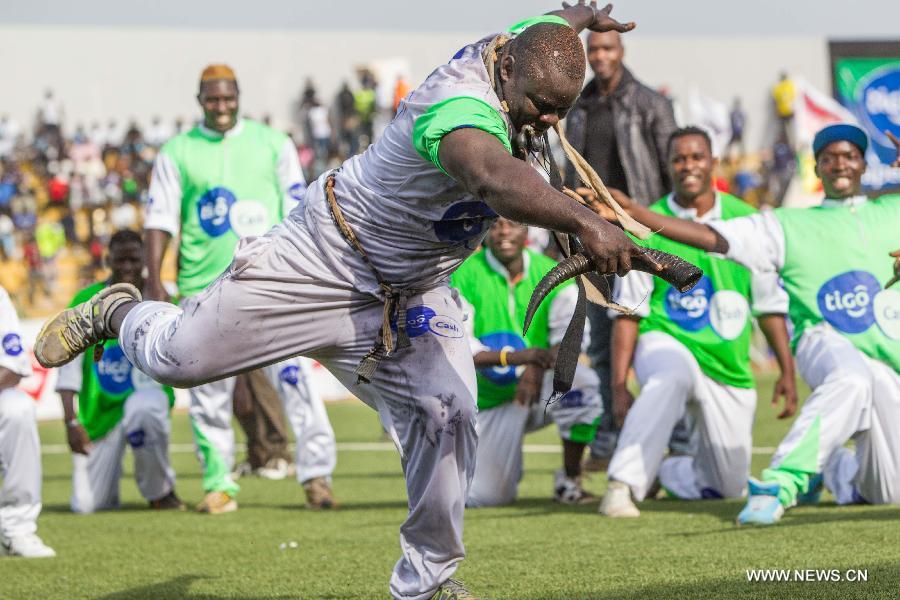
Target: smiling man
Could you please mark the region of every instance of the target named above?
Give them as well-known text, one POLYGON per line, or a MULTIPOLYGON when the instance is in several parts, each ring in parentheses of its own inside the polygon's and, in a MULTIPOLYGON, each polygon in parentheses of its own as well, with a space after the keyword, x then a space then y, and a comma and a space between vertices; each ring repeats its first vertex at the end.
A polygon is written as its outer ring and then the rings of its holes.
POLYGON ((778 273, 789 298, 789 315, 794 327, 793 345, 799 372, 813 390, 788 434, 778 447, 761 480, 750 479, 750 499, 737 518, 739 524, 769 525, 778 522, 786 510, 798 503, 816 502, 823 482, 840 503, 900 504, 900 358, 900 291, 882 287, 892 278, 898 242, 897 235, 900 218, 900 197, 891 194, 869 201, 860 189, 868 140, 864 131, 852 124, 835 124, 818 131, 813 143, 817 172, 826 194, 821 206, 805 209, 780 209, 707 225, 671 218, 632 204, 626 209, 635 219, 673 239, 724 255, 754 271, 778 273), (855 452, 843 447, 851 439, 855 441, 855 452))
MULTIPOLYGON (((657 478, 670 495, 687 500, 742 497, 749 472, 752 442, 751 435, 757 397, 748 353, 752 329, 751 316, 755 316, 777 355, 781 373, 772 402, 785 397, 784 418, 793 415, 796 409, 794 371, 785 319, 787 300, 774 272, 754 272, 720 257, 656 235, 647 246, 682 256, 704 270, 704 277, 692 290, 682 293, 662 280, 645 273, 631 272, 617 283, 616 303, 635 308, 634 315, 614 314, 612 381, 613 408, 618 425, 624 423, 608 470, 609 486, 599 512, 610 517, 636 517, 640 514, 632 499, 643 500, 657 478), (663 457, 668 439, 685 412, 692 414, 697 444, 692 455, 663 457), (627 388, 628 371, 633 364, 641 390, 636 402, 627 388)), ((649 208, 655 213, 702 223, 714 223, 752 214, 757 211, 734 196, 715 191, 712 177, 718 161, 713 157, 710 138, 704 130, 688 126, 673 133, 668 142, 668 170, 675 189, 649 208)))
MULTIPOLYGON (((409 514, 400 531, 401 554, 390 581, 390 593, 400 600, 459 599, 475 597, 451 578, 465 555, 462 537, 464 505, 475 464, 476 376, 459 303, 447 284, 448 276, 476 249, 498 213, 516 221, 578 235, 595 266, 602 272, 628 272, 636 247, 622 231, 548 184, 533 165, 512 155, 528 156, 534 136, 560 121, 578 95, 584 78, 584 56, 578 32, 583 29, 628 31, 634 27, 609 18, 610 5, 601 11, 583 2, 522 23, 462 48, 401 102, 396 117, 372 146, 311 185, 302 204, 268 234, 242 243, 229 270, 206 289, 177 307, 159 302, 140 302, 136 290, 118 287, 52 319, 39 336, 36 354, 45 365, 66 362, 100 339, 117 337, 140 370, 176 385, 196 385, 298 355, 316 358, 375 411, 400 453, 407 486, 409 514)), ((549 161, 543 145, 537 165, 549 161)))
MULTIPOLYGON (((179 236, 177 290, 182 299, 195 297, 228 268, 240 239, 263 235, 302 200, 306 187, 294 145, 287 136, 255 121, 239 118, 239 87, 233 70, 226 65, 209 65, 201 74, 197 100, 203 112, 203 123, 169 140, 161 149, 153 170, 145 222, 147 280, 144 293, 149 300, 169 300, 159 274, 170 238, 179 236)), ((304 487, 308 508, 333 507, 330 478, 337 462, 333 432, 319 394, 309 385, 310 367, 307 360, 292 358, 264 370, 190 387, 190 418, 202 465, 204 498, 196 510, 212 515, 236 510, 239 487, 233 478, 235 443, 231 422, 235 389, 239 398, 246 398, 249 410, 236 410, 247 434, 250 468, 282 478, 287 474, 287 435, 284 425, 285 412, 296 436, 297 479, 304 487)), ((213 343, 199 354, 230 352, 213 343)), ((247 338, 239 343, 254 345, 247 338)))

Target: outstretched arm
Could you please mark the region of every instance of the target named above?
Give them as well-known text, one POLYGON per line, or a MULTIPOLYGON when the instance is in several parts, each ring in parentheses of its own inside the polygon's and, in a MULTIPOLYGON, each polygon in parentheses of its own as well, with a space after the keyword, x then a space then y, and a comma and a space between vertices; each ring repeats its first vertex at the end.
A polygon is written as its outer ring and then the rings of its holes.
POLYGON ((600 272, 624 274, 631 269, 631 255, 634 245, 623 231, 551 187, 538 174, 533 167, 513 157, 496 137, 479 129, 468 127, 453 130, 442 138, 439 149, 439 161, 443 169, 474 196, 481 199, 498 213, 512 220, 578 236, 596 267, 600 272))

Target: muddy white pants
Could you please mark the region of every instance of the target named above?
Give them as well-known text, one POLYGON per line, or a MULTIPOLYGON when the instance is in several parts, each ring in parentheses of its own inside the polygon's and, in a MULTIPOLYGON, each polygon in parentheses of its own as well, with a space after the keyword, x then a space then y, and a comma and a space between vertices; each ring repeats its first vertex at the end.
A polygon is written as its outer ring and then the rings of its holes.
MULTIPOLYGON (((336 465, 336 445, 333 431, 320 395, 311 384, 310 361, 299 356, 265 367, 265 374, 280 397, 297 442, 296 455, 297 477, 300 483, 316 477, 330 477, 336 465)), ((234 496, 240 488, 231 477, 235 454, 235 436, 231 425, 234 377, 223 379, 190 388, 190 416, 198 453, 203 469, 203 491, 224 491, 234 496)))
POLYGON ((169 397, 158 387, 134 391, 125 401, 122 420, 102 438, 92 441, 89 455, 73 454, 73 492, 70 504, 74 513, 89 513, 99 510, 116 509, 119 505, 119 488, 126 445, 131 447, 134 460, 134 474, 136 483, 142 496, 149 501, 160 499, 171 492, 175 484, 175 474, 169 463, 168 447, 170 434, 169 397))
POLYGON ((826 484, 841 504, 862 501, 875 504, 900 503, 900 375, 885 363, 870 358, 854 347, 848 339, 823 323, 805 331, 797 347, 796 358, 799 371, 812 390, 790 430, 775 452, 769 468, 763 472, 763 479, 780 482, 782 489, 780 499, 785 506, 792 506, 798 493, 806 492, 810 476, 824 471, 826 484), (842 448, 851 438, 855 443, 855 453, 842 448))
POLYGON ((641 391, 625 420, 608 472, 610 478, 628 484, 636 500, 642 500, 658 474, 662 485, 679 497, 686 499, 739 497, 743 494, 749 472, 752 444, 752 426, 756 403, 756 390, 722 385, 703 374, 696 360, 685 346, 670 336, 660 332, 650 332, 640 336, 635 350, 634 367, 641 387, 641 391), (691 457, 673 457, 663 460, 672 431, 687 410, 695 421, 694 436, 695 455, 691 457))
POLYGON ((4 479, 0 491, 0 533, 5 538, 36 532, 36 521, 41 509, 41 458, 34 403, 28 395, 14 387, 0 390, 0 473, 4 479))
POLYGON ((178 306, 145 302, 130 312, 122 326, 120 343, 132 364, 160 382, 183 387, 196 386, 301 354, 319 361, 364 402, 376 410, 399 451, 407 485, 409 513, 400 533, 401 554, 389 585, 394 598, 425 600, 454 572, 465 554, 462 540, 464 504, 475 461, 475 370, 463 329, 461 309, 449 288, 441 287, 410 297, 405 317, 412 346, 382 361, 370 384, 357 385, 353 370, 371 347, 382 322, 383 303, 356 291, 352 282, 339 279, 311 239, 298 210, 264 237, 243 242, 228 272, 201 293, 178 306))
POLYGON ((575 373, 572 390, 559 401, 549 405, 544 402, 552 393, 553 371, 546 372, 540 399, 529 408, 512 401, 486 410, 480 410, 477 417, 478 445, 475 471, 467 500, 467 507, 497 506, 512 503, 517 495, 518 484, 523 474, 523 438, 526 433, 543 428, 552 422, 556 424, 562 439, 588 443, 593 439, 603 408, 598 388, 600 380, 591 368, 578 364, 575 373))

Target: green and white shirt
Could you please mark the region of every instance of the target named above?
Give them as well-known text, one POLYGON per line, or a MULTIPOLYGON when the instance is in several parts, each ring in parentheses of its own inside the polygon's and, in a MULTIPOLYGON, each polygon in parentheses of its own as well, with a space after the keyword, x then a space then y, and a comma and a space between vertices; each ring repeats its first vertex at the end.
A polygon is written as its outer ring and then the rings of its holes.
MULTIPOLYGON (((336 174, 335 195, 347 222, 356 234, 374 265, 387 281, 398 287, 427 288, 446 283, 449 276, 478 246, 497 215, 482 199, 472 196, 464 187, 445 172, 439 160, 439 147, 444 136, 459 128, 478 128, 493 136, 510 153, 512 126, 490 81, 482 55, 492 35, 457 51, 447 63, 438 67, 400 103, 396 116, 376 142, 363 153, 346 160, 336 174)), ((357 290, 378 295, 379 287, 367 266, 343 240, 332 219, 324 197, 325 175, 311 185, 307 197, 305 223, 338 277, 353 282, 357 290)), ((536 22, 552 22, 567 27, 560 17, 547 16, 526 21, 510 29, 518 31, 536 22)))
MULTIPOLYGON (((78 420, 82 424, 91 440, 97 440, 108 434, 122 419, 125 401, 135 390, 148 389, 161 389, 169 396, 170 408, 174 403, 174 394, 172 388, 159 384, 132 366, 115 339, 104 342, 104 351, 100 361, 96 362, 84 352, 58 370, 56 391, 72 391, 78 394, 78 420)), ((69 306, 74 306, 88 300, 107 286, 109 282, 100 282, 87 287, 76 294, 69 306)))
MULTIPOLYGON (((526 336, 522 336, 525 315, 531 295, 538 282, 555 266, 556 262, 541 254, 524 249, 523 275, 514 282, 505 267, 485 248, 472 255, 451 277, 450 285, 458 290, 466 317, 464 323, 473 355, 486 351, 516 351, 531 347, 550 348, 562 340, 574 311, 577 300, 577 289, 572 280, 554 289, 538 309, 526 336)), ((512 400, 522 368, 495 366, 477 371, 478 394, 477 405, 482 411, 512 400)), ((589 337, 589 329, 586 324, 583 342, 585 348, 589 337)))
POLYGON ((154 165, 145 216, 144 228, 166 231, 174 236, 180 235, 178 270, 178 289, 183 298, 199 293, 230 265, 239 239, 263 234, 280 221, 303 199, 306 189, 296 150, 287 136, 259 123, 244 119, 223 135, 201 124, 169 141, 161 148, 154 165))
POLYGON ((900 195, 887 195, 874 200, 859 196, 842 200, 825 199, 821 206, 803 209, 781 208, 740 219, 714 224, 715 229, 729 242, 728 258, 755 270, 779 273, 790 299, 789 314, 795 329, 793 340, 795 346, 807 329, 825 323, 852 342, 858 349, 871 358, 885 363, 900 373, 900 289, 882 289, 893 273, 893 261, 888 253, 900 248, 900 195))
MULTIPOLYGON (((635 315, 641 317, 639 334, 657 331, 668 334, 683 344, 694 355, 702 372, 713 380, 733 387, 750 388, 754 387, 754 378, 750 367, 749 348, 751 333, 751 314, 786 314, 788 307, 787 296, 778 284, 777 274, 770 271, 753 272, 718 255, 709 253, 657 235, 640 244, 677 255, 701 268, 705 275, 692 290, 682 293, 661 279, 642 272, 633 271, 617 282, 615 301, 635 310, 635 315)), ((695 209, 681 208, 671 194, 649 207, 655 212, 669 216, 710 224, 726 221, 755 213, 755 209, 734 196, 717 193, 714 208, 698 218, 695 209)), ((622 316, 616 312, 611 312, 611 317, 622 316)))

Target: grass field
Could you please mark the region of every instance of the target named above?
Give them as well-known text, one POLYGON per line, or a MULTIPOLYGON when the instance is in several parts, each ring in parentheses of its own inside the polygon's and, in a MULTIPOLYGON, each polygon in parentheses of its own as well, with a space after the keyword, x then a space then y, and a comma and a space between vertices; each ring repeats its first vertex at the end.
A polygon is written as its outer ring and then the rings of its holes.
MULTIPOLYGON (((58 552, 58 558, 42 560, 0 559, 0 599, 102 598, 107 600, 208 599, 387 599, 387 579, 399 552, 398 528, 407 510, 398 456, 393 451, 359 444, 382 442, 375 413, 355 401, 328 406, 341 449, 334 485, 341 509, 316 513, 302 509, 302 489, 293 481, 242 480, 239 512, 216 517, 148 512, 133 483, 129 456, 122 486, 123 510, 86 516, 69 514, 70 458, 65 450, 62 424, 41 424, 44 458, 44 509, 39 522, 39 535, 58 552), (297 548, 279 548, 295 540, 297 548)), ((595 506, 563 507, 549 500, 552 475, 561 458, 554 452, 529 452, 518 502, 512 507, 467 511, 465 535, 469 555, 457 575, 476 593, 489 599, 798 598, 897 598, 900 591, 900 506, 836 507, 827 494, 821 507, 793 509, 778 527, 764 529, 737 529, 732 522, 742 503, 738 501, 679 502, 663 500, 641 503, 643 516, 635 521, 599 518, 595 506), (866 569, 869 582, 748 583, 746 569, 866 569)), ((174 416, 172 457, 182 498, 194 504, 201 499, 199 470, 193 454, 181 448, 191 440, 185 414, 174 416)), ((756 428, 753 470, 757 474, 770 458, 764 448, 775 446, 789 424, 775 420, 768 403, 770 385, 763 383, 756 428)), ((528 444, 556 445, 553 428, 528 437, 528 444)), ((602 494, 604 479, 596 475, 586 486, 602 494)))

